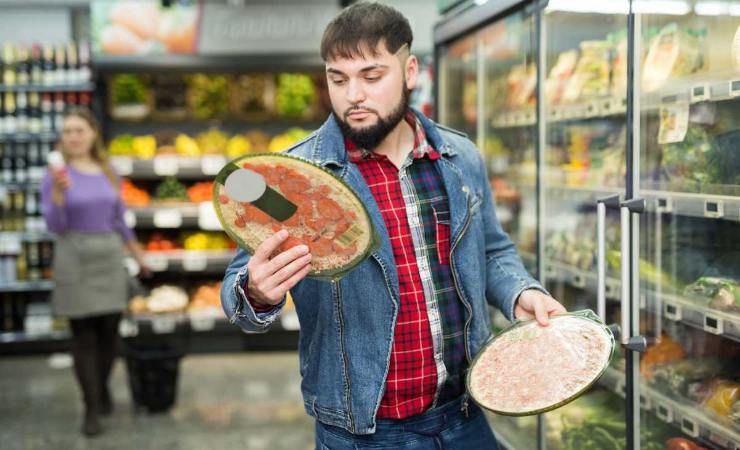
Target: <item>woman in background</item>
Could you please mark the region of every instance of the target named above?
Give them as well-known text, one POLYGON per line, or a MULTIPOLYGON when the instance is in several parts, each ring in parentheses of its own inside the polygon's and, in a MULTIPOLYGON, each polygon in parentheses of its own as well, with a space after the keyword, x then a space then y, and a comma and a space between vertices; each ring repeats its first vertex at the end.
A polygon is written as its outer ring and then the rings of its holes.
POLYGON ((112 402, 108 382, 116 354, 119 321, 127 303, 127 275, 125 270, 123 248, 126 247, 142 268, 141 273, 148 273, 140 248, 131 229, 124 222, 125 207, 120 196, 118 178, 109 165, 102 143, 100 129, 96 119, 88 109, 76 108, 67 112, 63 124, 61 143, 64 164, 54 164, 51 160, 47 174, 43 180, 41 193, 43 213, 48 229, 56 235, 53 271, 55 286, 52 295, 52 308, 55 315, 68 318, 73 335, 72 352, 76 377, 82 393, 85 410, 82 432, 89 437, 102 433, 99 416, 112 413, 112 402))

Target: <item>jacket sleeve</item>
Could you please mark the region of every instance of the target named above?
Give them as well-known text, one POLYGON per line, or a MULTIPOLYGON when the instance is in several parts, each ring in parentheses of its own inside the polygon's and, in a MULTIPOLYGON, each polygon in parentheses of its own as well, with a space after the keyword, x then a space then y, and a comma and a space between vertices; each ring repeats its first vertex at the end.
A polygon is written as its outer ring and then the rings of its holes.
MULTIPOLYGON (((488 302, 501 310, 509 320, 514 320, 514 310, 516 302, 521 292, 527 289, 536 289, 544 293, 550 295, 526 270, 513 243, 501 226, 496 216, 492 192, 485 170, 486 166, 482 158, 478 166, 482 169, 479 173, 479 178, 482 185, 481 212, 484 224, 486 264, 486 297, 488 302)), ((480 153, 477 158, 481 158, 480 153)))
POLYGON ((245 331, 259 333, 268 331, 273 322, 278 318, 285 304, 285 298, 273 308, 264 312, 257 312, 252 306, 244 290, 248 280, 247 264, 250 257, 244 250, 239 249, 226 271, 221 288, 221 303, 226 315, 232 324, 236 324, 245 331))

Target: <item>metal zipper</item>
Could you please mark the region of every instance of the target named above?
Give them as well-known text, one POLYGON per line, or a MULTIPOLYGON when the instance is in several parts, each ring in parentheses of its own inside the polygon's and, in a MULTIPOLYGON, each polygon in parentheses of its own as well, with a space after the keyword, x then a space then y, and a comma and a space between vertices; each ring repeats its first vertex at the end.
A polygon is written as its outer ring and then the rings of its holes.
POLYGON ((335 292, 336 292, 335 298, 339 317, 340 333, 340 344, 345 370, 345 380, 348 390, 346 396, 348 416, 350 423, 350 428, 354 430, 354 420, 352 412, 351 399, 351 381, 349 375, 349 364, 344 341, 344 328, 343 317, 341 307, 341 297, 340 284, 333 280, 332 282, 336 288, 335 292))

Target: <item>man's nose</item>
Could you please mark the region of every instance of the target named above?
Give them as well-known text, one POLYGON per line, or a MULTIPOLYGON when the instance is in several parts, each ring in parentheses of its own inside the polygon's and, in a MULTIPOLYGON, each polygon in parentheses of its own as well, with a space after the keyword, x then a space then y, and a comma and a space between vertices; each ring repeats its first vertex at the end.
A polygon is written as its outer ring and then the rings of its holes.
POLYGON ((366 99, 366 98, 360 82, 356 80, 350 80, 348 84, 347 95, 347 100, 354 105, 359 104, 366 99))

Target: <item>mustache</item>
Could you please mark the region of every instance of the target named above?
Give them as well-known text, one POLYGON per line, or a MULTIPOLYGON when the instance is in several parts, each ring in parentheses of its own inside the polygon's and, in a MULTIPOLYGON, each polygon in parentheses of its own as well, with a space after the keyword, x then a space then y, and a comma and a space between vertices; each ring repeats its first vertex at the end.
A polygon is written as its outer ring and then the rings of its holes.
POLYGON ((352 113, 355 112, 365 112, 372 113, 376 115, 379 115, 377 111, 373 109, 369 108, 365 108, 357 106, 354 106, 349 108, 345 111, 343 115, 345 119, 352 113))

